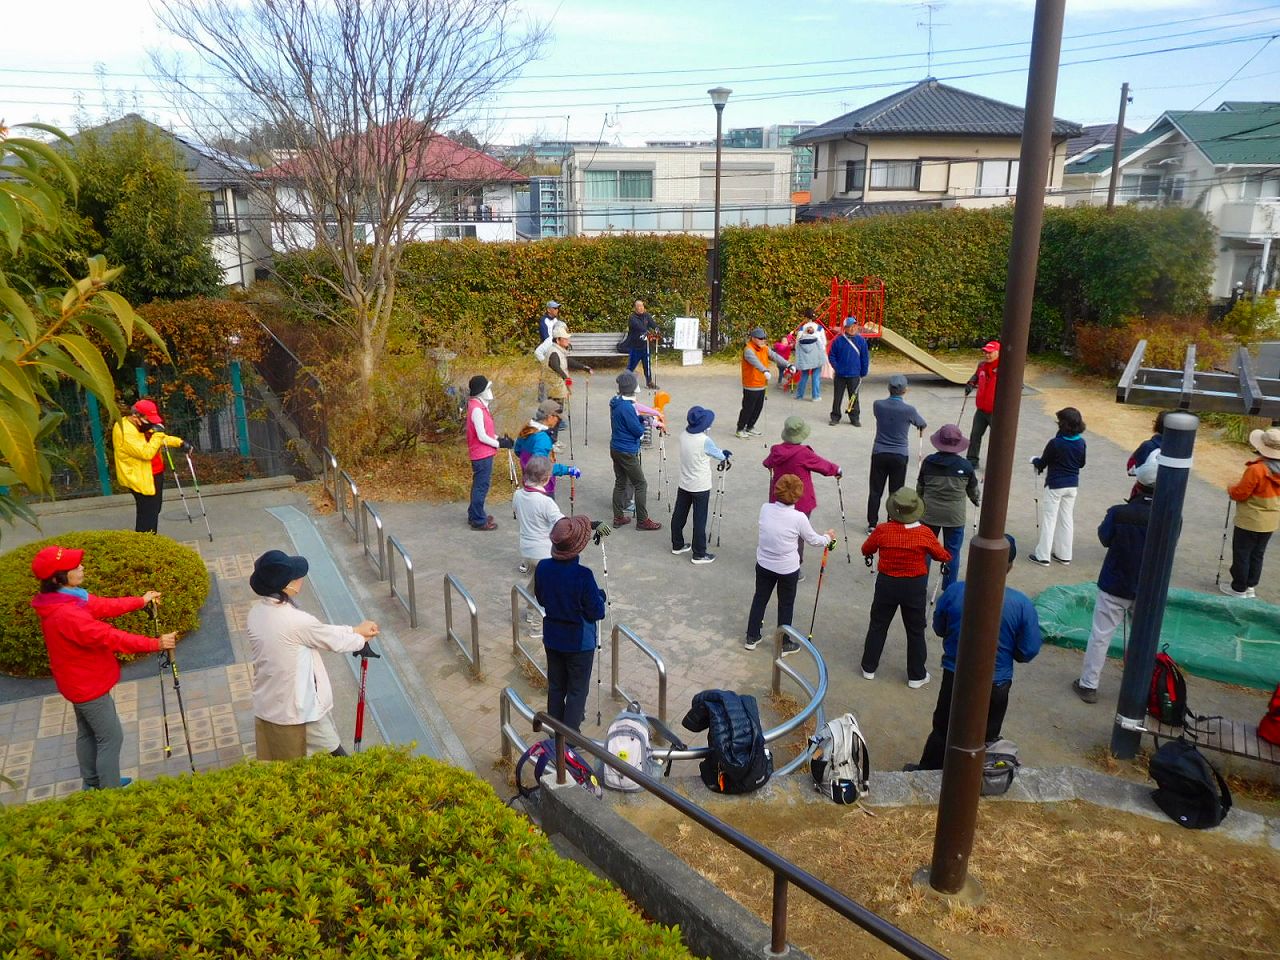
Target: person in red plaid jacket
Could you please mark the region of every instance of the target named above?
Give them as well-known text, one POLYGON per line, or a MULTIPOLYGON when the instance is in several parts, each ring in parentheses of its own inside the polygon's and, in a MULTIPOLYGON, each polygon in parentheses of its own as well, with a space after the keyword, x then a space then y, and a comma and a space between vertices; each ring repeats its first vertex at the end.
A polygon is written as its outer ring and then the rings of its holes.
POLYGON ((926 669, 927 646, 925 637, 928 573, 925 558, 930 557, 947 564, 953 559, 931 530, 920 523, 925 504, 913 488, 901 487, 890 496, 887 506, 889 521, 877 525, 861 546, 861 551, 869 567, 873 555, 879 551, 880 560, 861 663, 863 678, 874 679, 893 616, 900 609, 907 638, 908 686, 917 690, 932 679, 926 669))

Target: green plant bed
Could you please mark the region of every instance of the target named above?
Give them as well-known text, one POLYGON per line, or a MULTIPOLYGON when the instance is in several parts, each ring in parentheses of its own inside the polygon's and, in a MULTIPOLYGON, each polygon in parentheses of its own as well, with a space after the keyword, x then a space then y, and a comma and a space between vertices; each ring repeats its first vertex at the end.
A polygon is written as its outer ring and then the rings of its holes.
MULTIPOLYGON (((52 544, 85 550, 85 590, 100 596, 139 596, 150 589, 162 593, 160 619, 164 631, 177 631, 180 637, 198 627, 200 610, 210 591, 208 573, 198 553, 166 537, 125 531, 86 531, 69 533, 27 544, 0 557, 0 671, 21 677, 48 677, 51 669, 38 618, 29 604, 39 586, 31 571, 31 560, 40 549, 52 544)), ((113 619, 112 624, 129 632, 151 634, 151 623, 142 610, 113 619)))
POLYGON ((489 786, 473 775, 401 749, 378 749, 350 758, 321 757, 284 764, 246 764, 193 778, 169 779, 14 808, 0 812, 0 895, 5 906, 0 929, 0 955, 17 959, 51 957, 380 958, 384 957, 689 958, 676 930, 646 924, 621 893, 577 864, 560 859, 545 836, 500 801, 489 786))

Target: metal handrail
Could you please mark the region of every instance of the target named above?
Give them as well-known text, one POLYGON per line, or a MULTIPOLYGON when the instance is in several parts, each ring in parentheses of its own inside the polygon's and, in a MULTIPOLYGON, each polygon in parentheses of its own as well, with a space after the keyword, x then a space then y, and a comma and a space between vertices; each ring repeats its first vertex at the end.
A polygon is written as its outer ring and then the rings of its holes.
POLYGON ((511 716, 513 710, 532 723, 534 719, 534 712, 512 687, 505 687, 500 697, 500 723, 502 758, 506 762, 511 762, 513 744, 521 755, 529 747, 512 725, 511 716))
POLYGON ((414 568, 412 559, 401 543, 393 536, 388 535, 386 539, 387 575, 391 596, 399 600, 408 612, 412 629, 417 627, 417 618, 414 568), (396 588, 393 551, 401 557, 405 568, 407 591, 407 598, 399 593, 396 588))
POLYGON ((651 647, 629 628, 621 624, 615 624, 611 636, 611 692, 614 697, 630 702, 633 698, 620 686, 620 638, 625 637, 656 665, 658 676, 658 717, 665 725, 668 721, 667 706, 667 670, 665 662, 658 652, 651 647))
POLYGON ((322 483, 326 491, 331 494, 336 507, 338 501, 338 484, 339 464, 336 456, 328 447, 322 447, 322 483))
POLYGON ((480 664, 481 660, 477 604, 472 596, 453 574, 445 574, 443 578, 446 636, 455 642, 460 650, 470 663, 475 676, 480 676, 481 672, 480 664), (453 628, 452 594, 455 590, 467 605, 470 617, 471 637, 471 649, 469 653, 461 638, 453 628))
POLYGON ((546 680, 547 672, 534 658, 532 654, 524 647, 520 640, 520 607, 522 598, 533 608, 537 610, 539 617, 545 616, 545 611, 534 596, 530 594, 525 586, 520 584, 516 584, 512 586, 511 595, 512 654, 518 661, 522 659, 526 662, 546 680))
POLYGON ((338 499, 338 507, 341 518, 346 525, 350 527, 355 538, 358 542, 360 538, 360 532, 358 524, 358 516, 360 500, 357 486, 354 480, 348 472, 340 469, 339 476, 345 483, 347 491, 342 491, 338 499), (346 494, 348 490, 351 495, 351 505, 349 510, 347 506, 346 494))
POLYGON ((652 777, 620 759, 599 744, 544 712, 538 712, 532 720, 535 733, 546 727, 554 732, 556 760, 556 784, 566 784, 565 747, 566 741, 618 772, 770 870, 773 875, 773 894, 770 956, 781 956, 789 952, 786 940, 788 886, 792 884, 903 955, 914 960, 946 960, 945 956, 768 848, 742 833, 652 777))
POLYGON ((364 555, 375 561, 379 581, 386 579, 385 540, 384 524, 376 509, 366 500, 361 502, 361 533, 362 551, 364 555), (369 525, 371 517, 376 530, 377 548, 376 558, 370 551, 370 536, 369 525))

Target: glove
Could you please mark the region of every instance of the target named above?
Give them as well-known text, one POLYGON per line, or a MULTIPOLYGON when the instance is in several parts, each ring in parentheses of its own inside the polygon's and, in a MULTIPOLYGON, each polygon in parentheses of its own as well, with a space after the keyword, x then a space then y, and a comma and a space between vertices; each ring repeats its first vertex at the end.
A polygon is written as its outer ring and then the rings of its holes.
POLYGON ((509 436, 504 434, 499 438, 498 443, 500 449, 512 449, 514 446, 514 440, 509 436))
POLYGON ((873 564, 873 559, 871 555, 864 555, 864 562, 867 568, 872 568, 873 564))
POLYGON ((373 650, 367 640, 363 648, 352 653, 353 658, 381 658, 380 655, 373 650))
POLYGON ((184 441, 180 446, 180 451, 185 455, 189 455, 194 452, 195 448, 191 443, 184 441))
POLYGON ((970 384, 966 384, 964 387, 964 394, 966 397, 972 394, 974 387, 970 384))
POLYGON ((765 371, 764 376, 767 385, 771 380, 773 374, 769 371, 765 371))
POLYGON ((596 545, 600 545, 602 539, 609 536, 612 532, 612 528, 609 524, 602 521, 593 521, 591 527, 594 532, 593 536, 593 540, 596 545))
POLYGON ((842 469, 838 469, 836 475, 836 479, 842 479, 843 475, 843 473, 842 469))
POLYGON ((580 469, 576 467, 570 467, 567 471, 566 475, 573 479, 581 478, 582 474, 580 469))
POLYGON ((584 367, 585 372, 589 376, 593 374, 593 368, 589 367, 584 367))
POLYGON ((731 450, 726 449, 722 449, 722 453, 726 461, 732 458, 733 455, 731 450))
POLYGON ((565 387, 571 388, 573 384, 573 380, 567 376, 564 380, 565 387))
POLYGON ((834 539, 829 541, 826 547, 827 550, 835 550, 838 545, 838 541, 834 539))

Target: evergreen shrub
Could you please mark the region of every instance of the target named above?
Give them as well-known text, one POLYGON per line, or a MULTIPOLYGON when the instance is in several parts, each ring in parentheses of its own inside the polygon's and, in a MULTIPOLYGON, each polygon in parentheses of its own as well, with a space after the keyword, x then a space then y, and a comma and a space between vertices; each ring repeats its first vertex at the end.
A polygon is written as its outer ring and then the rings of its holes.
MULTIPOLYGON (((83 531, 68 533, 27 544, 0 556, 0 672, 27 677, 46 677, 50 675, 48 656, 38 618, 29 603, 40 586, 31 571, 31 560, 40 549, 53 544, 84 550, 85 581, 82 586, 93 594, 103 596, 139 596, 151 589, 162 593, 159 617, 163 632, 178 631, 179 638, 199 626, 199 612, 210 591, 207 568, 197 552, 167 537, 129 531, 83 531)), ((151 635, 151 623, 144 611, 134 611, 109 622, 127 632, 151 635)), ((121 661, 134 658, 122 655, 121 661)))
POLYGON ((325 756, 285 763, 244 763, 216 773, 135 784, 127 790, 91 792, 0 811, 0 891, 5 907, 0 929, 0 955, 18 960, 51 957, 104 958, 388 958, 689 958, 676 930, 646 923, 620 892, 575 863, 561 859, 538 828, 502 804, 490 787, 472 774, 401 749, 380 748, 342 759, 325 756))

